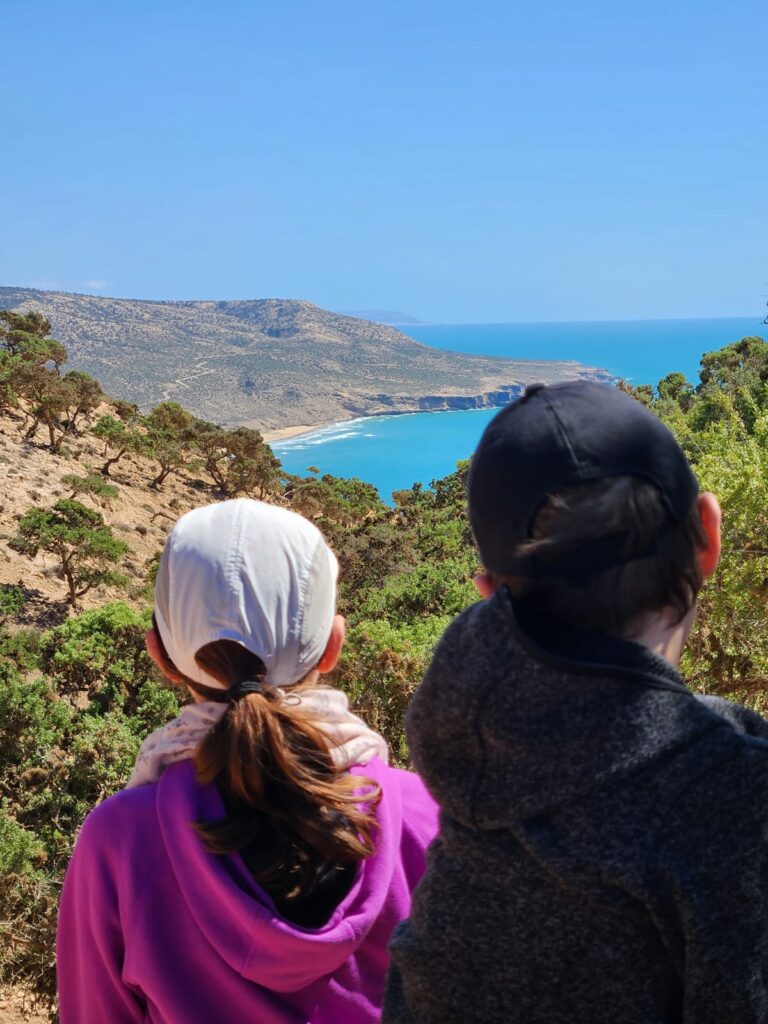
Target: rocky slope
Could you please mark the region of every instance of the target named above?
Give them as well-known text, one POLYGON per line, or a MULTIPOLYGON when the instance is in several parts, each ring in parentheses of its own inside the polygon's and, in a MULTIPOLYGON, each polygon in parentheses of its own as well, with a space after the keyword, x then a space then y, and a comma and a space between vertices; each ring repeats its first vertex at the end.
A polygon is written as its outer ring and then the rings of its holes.
MULTIPOLYGON (((82 476, 97 472, 104 461, 103 446, 89 433, 67 439, 59 455, 52 454, 41 438, 26 441, 24 434, 26 424, 19 414, 0 414, 0 467, 6 484, 0 504, 0 585, 20 585, 28 600, 17 624, 47 627, 67 618, 66 587, 60 576, 58 560, 42 551, 32 560, 7 544, 16 535, 19 519, 33 506, 51 507, 58 499, 70 497, 72 492, 60 479, 67 474, 82 476)), ((171 475, 162 488, 155 490, 148 486, 156 463, 137 455, 125 455, 114 468, 109 481, 118 487, 118 497, 105 502, 87 496, 77 499, 100 512, 117 537, 127 542, 130 549, 119 567, 128 579, 127 588, 99 587, 87 593, 81 603, 83 608, 96 607, 111 599, 146 602, 143 591, 150 563, 162 546, 170 526, 186 510, 221 498, 205 474, 171 475)), ((91 417, 114 410, 104 405, 91 417)))
POLYGON ((267 299, 262 300, 166 302, 129 300, 9 287, 0 288, 0 307, 24 311, 37 308, 51 320, 53 336, 65 343, 70 353, 69 367, 93 373, 108 391, 147 407, 172 398, 198 416, 228 425, 245 424, 267 431, 299 424, 310 426, 370 414, 502 404, 526 383, 605 374, 573 362, 519 361, 444 352, 419 343, 392 327, 334 313, 303 301, 267 299))

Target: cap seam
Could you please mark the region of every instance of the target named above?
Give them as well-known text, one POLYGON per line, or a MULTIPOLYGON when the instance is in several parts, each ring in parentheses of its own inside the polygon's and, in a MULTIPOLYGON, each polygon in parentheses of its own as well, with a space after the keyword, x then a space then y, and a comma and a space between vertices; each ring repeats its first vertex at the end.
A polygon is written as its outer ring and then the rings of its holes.
MULTIPOLYGON (((244 508, 241 499, 238 503, 235 520, 234 538, 228 553, 226 571, 226 583, 229 589, 229 608, 228 617, 231 622, 236 611, 237 597, 232 575, 236 574, 238 560, 242 559, 241 550, 241 544, 244 520, 244 508)), ((245 625, 250 629, 250 623, 246 622, 245 625)))
POLYGON ((301 658, 303 629, 307 598, 307 590, 310 572, 320 544, 324 540, 320 534, 317 538, 311 551, 311 555, 306 564, 302 568, 302 574, 299 579, 300 589, 300 602, 299 613, 296 617, 296 625, 293 639, 295 640, 299 657, 301 658))
POLYGON ((546 388, 543 393, 558 429, 558 433, 570 456, 580 477, 583 475, 583 463, 577 454, 572 443, 566 426, 551 400, 546 388))

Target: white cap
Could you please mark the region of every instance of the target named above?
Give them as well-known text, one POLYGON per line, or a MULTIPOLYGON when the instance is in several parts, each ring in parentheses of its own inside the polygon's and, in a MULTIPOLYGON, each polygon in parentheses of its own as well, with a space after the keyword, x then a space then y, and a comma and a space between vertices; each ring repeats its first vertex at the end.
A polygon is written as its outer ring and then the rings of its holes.
POLYGON ((182 516, 169 533, 159 566, 155 592, 155 616, 163 643, 176 668, 190 680, 219 689, 227 686, 200 667, 194 656, 206 644, 221 639, 234 640, 259 657, 267 668, 266 681, 276 686, 295 684, 318 664, 328 643, 335 611, 338 562, 316 527, 297 514, 279 507, 244 498, 201 507, 182 516))

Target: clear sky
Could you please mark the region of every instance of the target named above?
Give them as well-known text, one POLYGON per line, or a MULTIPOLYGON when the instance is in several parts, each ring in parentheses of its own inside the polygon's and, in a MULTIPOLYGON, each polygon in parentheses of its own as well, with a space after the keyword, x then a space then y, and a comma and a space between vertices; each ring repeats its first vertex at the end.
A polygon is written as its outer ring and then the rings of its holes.
POLYGON ((3 51, 0 60, 0 283, 145 298, 305 298, 333 309, 397 309, 427 320, 460 322, 759 315, 768 298, 768 5, 765 0, 462 0, 164 0, 90 3, 77 0, 0 0, 3 51))

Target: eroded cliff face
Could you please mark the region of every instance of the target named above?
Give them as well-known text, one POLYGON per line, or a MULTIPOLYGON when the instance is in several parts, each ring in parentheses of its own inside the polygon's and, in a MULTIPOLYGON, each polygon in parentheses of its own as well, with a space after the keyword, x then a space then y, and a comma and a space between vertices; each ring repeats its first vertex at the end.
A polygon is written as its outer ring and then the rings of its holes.
POLYGON ((419 407, 427 411, 450 410, 462 410, 499 407, 504 406, 524 392, 524 384, 511 384, 496 390, 473 396, 425 396, 419 400, 419 407))
POLYGON ((504 406, 523 392, 525 384, 513 383, 494 390, 472 395, 430 394, 418 396, 409 396, 380 394, 368 396, 359 403, 349 403, 350 412, 354 415, 379 414, 385 413, 424 412, 492 408, 504 406))
MULTIPOLYGON (((472 395, 433 394, 411 397, 380 394, 367 396, 364 401, 345 403, 351 416, 368 415, 379 415, 389 413, 430 412, 492 408, 501 408, 521 395, 530 381, 523 383, 517 382, 504 385, 496 389, 472 395)), ((613 377, 605 371, 584 369, 573 375, 608 383, 613 383, 613 377)))

